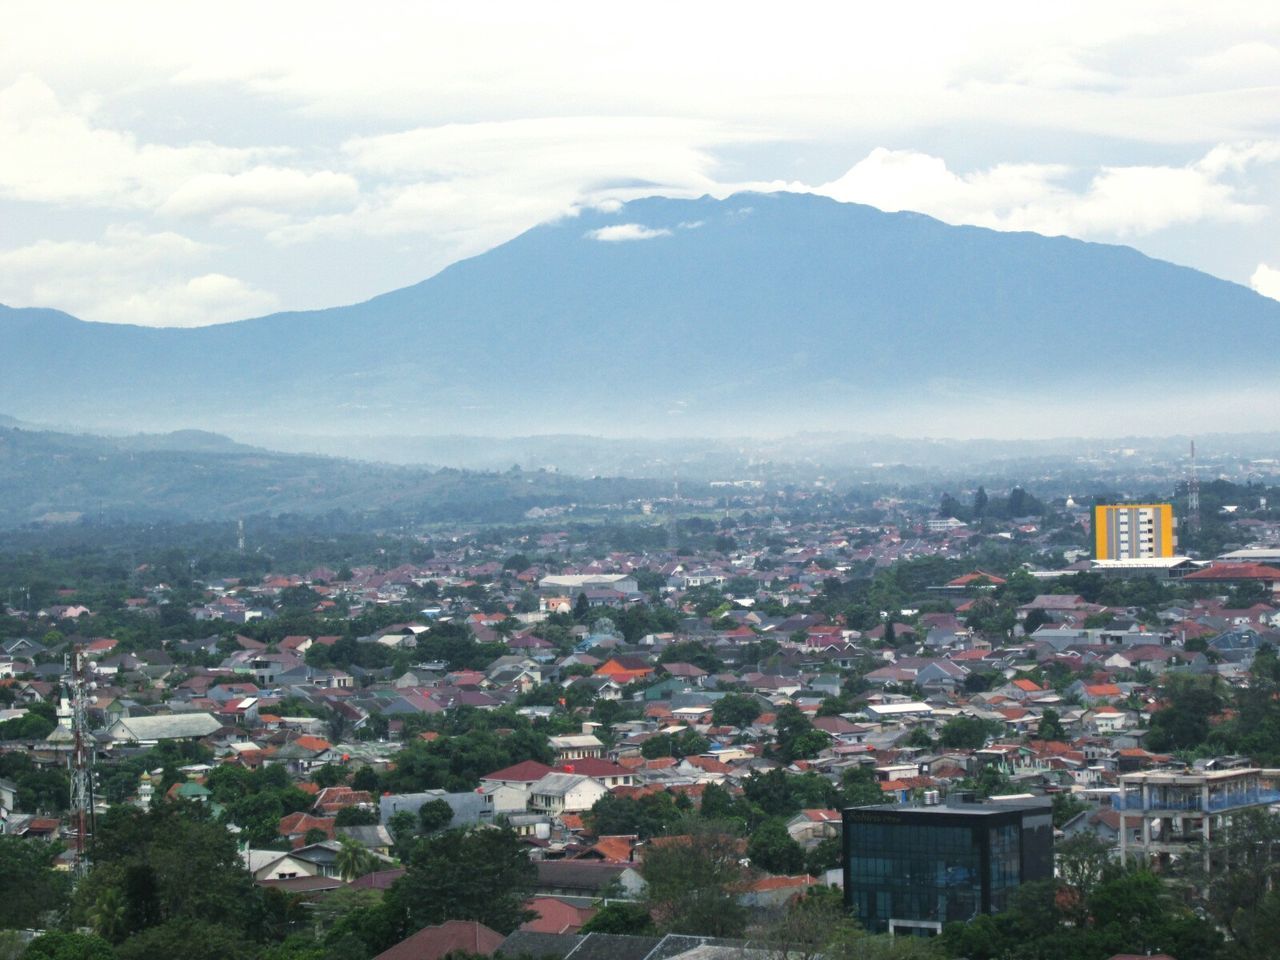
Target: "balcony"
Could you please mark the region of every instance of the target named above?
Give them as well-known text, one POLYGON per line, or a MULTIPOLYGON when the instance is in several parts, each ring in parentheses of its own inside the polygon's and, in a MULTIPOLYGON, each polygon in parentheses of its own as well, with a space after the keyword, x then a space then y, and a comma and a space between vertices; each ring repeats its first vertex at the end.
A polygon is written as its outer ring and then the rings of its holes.
MULTIPOLYGON (((1144 806, 1142 794, 1137 793, 1113 795, 1112 800, 1113 809, 1124 811, 1143 811, 1205 812, 1199 793, 1176 796, 1152 797, 1149 806, 1144 806)), ((1215 813, 1238 808, 1267 805, 1280 802, 1280 789, 1260 789, 1209 796, 1208 812, 1215 813)))

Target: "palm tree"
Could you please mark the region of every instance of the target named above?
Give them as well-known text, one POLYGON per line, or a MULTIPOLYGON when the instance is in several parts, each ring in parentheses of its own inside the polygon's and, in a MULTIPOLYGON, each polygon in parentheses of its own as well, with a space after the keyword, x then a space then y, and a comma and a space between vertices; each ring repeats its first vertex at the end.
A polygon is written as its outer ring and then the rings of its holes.
POLYGON ((340 846, 335 862, 341 879, 348 882, 374 870, 378 862, 372 853, 352 838, 343 836, 339 839, 340 846))
POLYGON ((99 935, 111 943, 119 943, 125 933, 126 906, 119 887, 108 887, 99 895, 89 913, 90 924, 99 935))

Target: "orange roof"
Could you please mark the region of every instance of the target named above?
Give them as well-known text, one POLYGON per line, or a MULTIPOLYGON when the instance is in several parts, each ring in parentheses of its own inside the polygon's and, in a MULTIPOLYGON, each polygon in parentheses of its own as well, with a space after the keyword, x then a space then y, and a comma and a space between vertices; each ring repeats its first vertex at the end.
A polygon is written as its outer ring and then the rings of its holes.
POLYGON ((637 837, 631 836, 601 836, 590 849, 600 854, 606 861, 617 862, 628 862, 631 858, 633 843, 637 837))

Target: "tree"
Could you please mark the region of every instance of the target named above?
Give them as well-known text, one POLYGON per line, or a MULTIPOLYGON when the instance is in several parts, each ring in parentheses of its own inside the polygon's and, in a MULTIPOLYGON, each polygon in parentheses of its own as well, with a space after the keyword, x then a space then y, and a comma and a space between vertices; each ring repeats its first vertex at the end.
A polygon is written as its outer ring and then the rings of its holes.
POLYGON ((938 741, 941 746, 950 749, 981 749, 989 737, 997 734, 1000 730, 999 724, 976 717, 956 716, 946 722, 939 731, 938 741))
POLYGON ((15 929, 44 927, 44 915, 63 909, 68 901, 71 888, 70 878, 65 872, 53 870, 53 861, 58 851, 57 847, 22 839, 14 836, 0 836, 0 927, 15 929))
POLYGON ((256 945, 248 941, 235 926, 188 918, 171 920, 131 936, 116 949, 116 956, 121 960, 160 960, 164 958, 180 957, 184 960, 254 960, 258 952, 256 945))
POLYGON ((874 772, 870 767, 860 765, 846 769, 842 777, 841 795, 844 806, 862 806, 885 803, 885 796, 876 779, 874 772))
POLYGON ((1022 628, 1025 635, 1030 636, 1041 627, 1052 622, 1051 616, 1043 609, 1038 607, 1029 611, 1023 621, 1022 628))
POLYGON ((776 734, 775 749, 778 756, 783 762, 788 763, 798 759, 811 758, 829 745, 830 741, 828 736, 815 728, 810 720, 794 704, 787 704, 778 709, 775 725, 776 734))
POLYGON ((774 874, 795 875, 804 869, 804 852, 798 843, 788 833, 785 821, 777 816, 766 820, 753 831, 747 850, 748 856, 753 865, 774 874))
POLYGON ((340 846, 335 861, 335 865, 341 878, 348 882, 376 869, 379 861, 372 853, 352 838, 344 836, 339 839, 340 846))
POLYGON ((381 821, 376 811, 358 806, 350 806, 339 809, 335 817, 335 827, 354 826, 375 826, 381 821))
POLYGON ((1041 740, 1052 741, 1061 741, 1066 739, 1066 732, 1059 715, 1056 711, 1050 708, 1045 708, 1038 726, 1038 735, 1041 740))
POLYGON ((159 801, 147 812, 121 806, 115 807, 99 818, 90 853, 94 868, 76 890, 72 917, 87 919, 112 888, 121 891, 125 905, 125 937, 130 943, 142 929, 172 921, 197 920, 238 930, 254 916, 263 895, 243 865, 234 836, 220 823, 209 819, 205 805, 159 801))
POLYGON ((1194 749, 1208 738, 1211 719, 1220 713, 1224 704, 1217 677, 1205 678, 1167 674, 1160 694, 1167 705, 1153 715, 1147 740, 1150 750, 1194 749))
POLYGON ((585 592, 581 592, 578 596, 574 604, 572 615, 575 621, 582 622, 586 620, 590 612, 590 605, 585 592))
POLYGON ((507 827, 471 831, 453 830, 419 840, 409 858, 405 875, 392 886, 387 895, 390 906, 405 923, 405 929, 415 929, 452 919, 476 920, 502 933, 509 933, 527 918, 522 902, 532 893, 537 873, 518 836, 507 827))
POLYGON ((980 485, 974 495, 972 512, 974 517, 978 519, 982 519, 989 503, 989 498, 984 487, 980 485))
POLYGON ((621 901, 612 901, 601 906, 594 915, 580 930, 581 934, 594 933, 623 934, 640 936, 653 934, 654 926, 646 904, 621 901))
POLYGON ((760 714, 760 701, 749 694, 726 694, 712 704, 712 721, 720 727, 749 727, 760 714))
POLYGON ((425 834, 430 834, 448 827, 454 816, 453 808, 445 801, 440 799, 425 802, 418 810, 418 821, 421 832, 425 834))
POLYGON ((95 932, 110 943, 117 943, 123 939, 126 929, 126 906, 121 889, 110 886, 99 895, 89 913, 89 921, 95 932))
POLYGON ((23 960, 116 960, 116 953, 108 942, 96 934, 56 931, 47 932, 31 941, 22 955, 23 960))
POLYGON ((739 937, 746 925, 748 911, 738 900, 737 891, 750 876, 750 871, 743 865, 740 841, 722 826, 710 821, 688 821, 680 828, 686 832, 647 846, 642 868, 650 907, 660 929, 666 932, 723 937, 739 937))

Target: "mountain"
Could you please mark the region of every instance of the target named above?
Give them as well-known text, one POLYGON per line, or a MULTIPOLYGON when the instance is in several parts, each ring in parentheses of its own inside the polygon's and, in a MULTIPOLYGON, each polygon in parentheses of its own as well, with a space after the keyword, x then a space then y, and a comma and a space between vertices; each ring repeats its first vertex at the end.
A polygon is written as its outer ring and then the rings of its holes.
POLYGON ((0 308, 0 407, 21 418, 113 430, 201 428, 265 437, 274 431, 318 434, 575 433, 660 435, 786 433, 807 429, 858 429, 962 436, 994 432, 993 424, 1031 424, 1022 433, 1174 432, 1183 428, 1258 429, 1277 396, 1270 368, 1280 334, 1280 304, 1234 284, 1118 246, 944 224, 934 219, 797 194, 741 194, 722 200, 645 199, 550 222, 416 285, 354 305, 193 329, 161 329, 87 323, 53 310, 0 308))
POLYGON ((326 514, 337 511, 420 522, 521 522, 532 508, 574 509, 574 516, 590 520, 637 498, 653 498, 670 493, 669 482, 602 478, 582 479, 554 472, 508 470, 501 473, 388 466, 334 458, 272 452, 196 431, 117 438, 0 426, 0 529, 31 523, 226 520, 266 514, 326 514))

